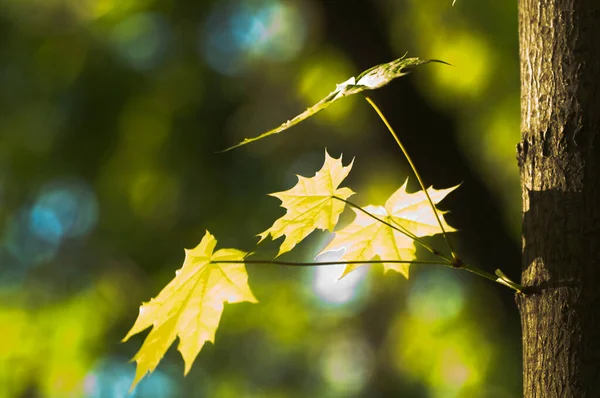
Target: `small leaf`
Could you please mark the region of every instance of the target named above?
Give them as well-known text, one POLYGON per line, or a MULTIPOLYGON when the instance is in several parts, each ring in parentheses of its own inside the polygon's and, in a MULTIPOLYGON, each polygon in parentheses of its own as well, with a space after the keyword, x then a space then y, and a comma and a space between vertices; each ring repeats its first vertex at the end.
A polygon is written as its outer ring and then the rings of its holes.
POLYGON ((284 241, 280 247, 278 256, 290 250, 317 228, 332 231, 345 207, 344 202, 334 198, 335 197, 345 200, 355 193, 350 188, 338 188, 350 171, 352 166, 352 162, 347 166, 342 166, 341 155, 339 159, 332 158, 325 150, 325 161, 323 167, 311 178, 298 176, 298 184, 289 190, 271 194, 281 200, 281 206, 287 209, 286 214, 280 218, 268 229, 259 235, 262 241, 270 235, 273 240, 285 235, 284 241))
POLYGON ((372 67, 363 72, 356 78, 352 77, 344 82, 336 85, 336 89, 328 94, 327 96, 314 105, 292 119, 287 121, 279 126, 256 137, 252 138, 246 138, 241 142, 222 151, 224 152, 281 132, 286 130, 325 109, 335 102, 343 97, 363 92, 364 91, 377 89, 387 84, 396 78, 410 73, 410 69, 416 66, 434 62, 447 64, 446 62, 438 60, 425 60, 417 58, 406 58, 405 56, 390 62, 372 67))
MULTIPOLYGON (((370 216, 355 209, 356 217, 354 221, 341 230, 335 232, 335 238, 318 254, 344 249, 344 253, 339 261, 368 261, 378 256, 381 260, 410 261, 416 259, 413 239, 370 216)), ((401 187, 391 195, 384 206, 377 206, 369 205, 362 209, 387 223, 409 232, 418 237, 437 234, 442 232, 434 215, 424 192, 420 191, 411 194, 406 192, 408 178, 401 187)), ((431 188, 427 190, 434 204, 438 203, 459 186, 438 190, 431 188)), ((409 264, 397 263, 383 263, 385 272, 392 270, 399 272, 408 279, 409 273, 409 264)), ((342 277, 360 266, 360 264, 347 264, 342 277)), ((456 231, 441 218, 442 225, 447 232, 456 231)))
POLYGON ((141 305, 139 315, 132 328, 125 337, 123 341, 151 326, 153 327, 140 349, 133 358, 137 363, 136 374, 130 390, 149 372, 153 371, 175 339, 179 337, 178 349, 181 353, 185 364, 185 375, 190 369, 192 364, 205 342, 214 342, 215 335, 225 303, 257 302, 247 283, 248 278, 243 262, 246 253, 235 249, 221 249, 213 253, 217 240, 207 231, 199 245, 193 249, 185 251, 185 260, 182 268, 176 271, 176 276, 156 297, 141 305), (218 260, 241 261, 238 263, 216 264, 210 262, 218 260))

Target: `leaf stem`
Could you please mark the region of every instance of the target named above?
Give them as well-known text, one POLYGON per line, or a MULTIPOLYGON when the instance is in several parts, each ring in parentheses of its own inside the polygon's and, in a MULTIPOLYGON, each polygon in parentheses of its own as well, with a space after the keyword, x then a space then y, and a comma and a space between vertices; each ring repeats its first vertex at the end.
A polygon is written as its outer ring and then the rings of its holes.
POLYGON ((347 200, 334 196, 332 198, 339 200, 360 211, 383 224, 403 234, 418 243, 433 254, 445 260, 447 265, 453 261, 448 258, 441 252, 431 247, 425 243, 415 235, 410 232, 404 228, 400 226, 396 226, 382 219, 371 213, 359 206, 347 200))
POLYGON ((401 141, 380 109, 369 96, 365 94, 364 97, 369 104, 371 105, 391 134, 402 151, 410 166, 419 183, 429 202, 431 208, 435 216, 444 238, 450 250, 452 256, 455 260, 457 258, 453 247, 448 238, 436 208, 413 162, 401 141))
POLYGON ((496 270, 496 275, 487 272, 479 268, 466 263, 460 262, 460 266, 456 268, 462 269, 497 283, 499 283, 512 289, 521 294, 524 290, 523 286, 511 280, 500 270, 496 270))
POLYGON ((524 293, 525 287, 511 280, 499 269, 498 268, 495 272, 496 276, 498 276, 497 282, 509 287, 513 289, 518 293, 524 293))
POLYGON ((449 265, 438 261, 420 261, 386 260, 376 260, 354 261, 337 261, 315 262, 300 262, 290 261, 268 260, 248 260, 242 259, 240 260, 212 260, 211 263, 220 264, 267 264, 287 266, 322 266, 335 265, 358 264, 377 264, 390 263, 413 264, 445 265, 449 265))

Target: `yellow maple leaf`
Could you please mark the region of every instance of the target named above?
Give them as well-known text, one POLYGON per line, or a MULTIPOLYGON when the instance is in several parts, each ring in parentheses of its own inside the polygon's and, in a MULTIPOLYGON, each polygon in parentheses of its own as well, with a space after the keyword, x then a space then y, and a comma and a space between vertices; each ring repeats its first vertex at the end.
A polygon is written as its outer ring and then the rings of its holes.
POLYGON ((311 178, 298 176, 298 182, 291 190, 269 194, 278 198, 282 201, 281 206, 287 210, 285 215, 280 218, 268 229, 259 235, 262 241, 270 235, 273 240, 285 235, 284 241, 280 247, 278 256, 290 250, 317 228, 332 231, 345 207, 345 202, 336 198, 345 200, 355 193, 347 187, 338 188, 351 170, 352 162, 347 166, 342 166, 341 155, 339 159, 333 158, 325 151, 325 161, 323 167, 311 178))
MULTIPOLYGON (((412 239, 358 210, 354 209, 357 217, 348 225, 335 233, 335 237, 320 254, 331 251, 346 249, 339 261, 369 261, 378 256, 381 260, 392 260, 409 261, 415 259, 415 251, 412 239)), ((381 206, 368 205, 363 209, 376 216, 380 219, 390 223, 390 217, 385 208, 381 206)), ((384 263, 384 270, 394 269, 408 277, 408 264, 384 263)), ((342 277, 362 265, 360 264, 347 264, 342 277)))
MULTIPOLYGON (((385 207, 392 218, 394 224, 398 224, 418 237, 442 233, 434 213, 423 190, 412 193, 408 193, 406 190, 408 178, 401 187, 395 192, 390 197, 386 202, 385 207)), ((437 190, 432 187, 428 188, 427 191, 434 205, 443 200, 448 194, 456 189, 459 185, 445 189, 437 190)), ((453 232, 457 230, 447 224, 443 217, 439 218, 446 232, 453 232)), ((446 213, 437 209, 437 214, 442 215, 446 213)))
MULTIPOLYGON (((369 261, 378 256, 380 260, 401 261, 410 261, 415 259, 415 249, 413 239, 359 210, 353 209, 357 215, 353 222, 335 233, 335 237, 320 253, 345 249, 340 261, 369 261)), ((437 234, 442 232, 435 216, 423 191, 410 194, 406 192, 408 178, 401 187, 391 195, 384 206, 367 206, 362 209, 387 223, 409 232, 418 237, 437 234)), ((444 199, 446 195, 459 186, 438 190, 429 187, 428 192, 434 205, 444 199)), ((409 263, 383 263, 385 272, 392 270, 396 271, 408 278, 409 263)), ((342 277, 362 265, 360 264, 347 264, 342 277)), ((456 231, 446 223, 444 219, 439 217, 446 232, 456 231)))
POLYGON ((185 260, 182 268, 176 271, 176 276, 156 297, 141 305, 138 318, 123 341, 153 325, 142 346, 133 359, 137 362, 136 373, 131 389, 149 372, 153 371, 175 339, 179 337, 178 349, 182 355, 185 365, 185 375, 190 369, 192 364, 205 342, 214 342, 215 335, 225 303, 258 302, 249 287, 247 273, 243 263, 246 253, 235 249, 221 249, 213 253, 217 240, 207 231, 202 240, 193 250, 185 249, 185 260), (221 264, 210 261, 240 261, 240 263, 221 264))

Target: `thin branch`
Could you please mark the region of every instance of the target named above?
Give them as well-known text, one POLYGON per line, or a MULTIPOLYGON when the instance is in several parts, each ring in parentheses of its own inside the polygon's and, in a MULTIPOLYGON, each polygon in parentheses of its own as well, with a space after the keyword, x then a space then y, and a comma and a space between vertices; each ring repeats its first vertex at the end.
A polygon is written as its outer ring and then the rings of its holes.
POLYGON ((322 266, 335 265, 358 264, 379 264, 388 263, 411 264, 447 265, 449 264, 436 261, 426 261, 382 260, 349 261, 337 261, 315 262, 298 262, 290 261, 268 260, 247 260, 241 259, 239 260, 212 260, 211 263, 220 264, 266 264, 271 265, 294 266, 322 266))
POLYGON ((410 166, 417 179, 429 202, 431 208, 435 216, 444 238, 449 248, 453 258, 457 258, 453 249, 453 247, 448 238, 436 208, 417 170, 417 169, 405 148, 399 138, 379 108, 368 95, 363 95, 367 102, 371 105, 394 138, 396 142, 402 151, 410 166))
POLYGON ((242 259, 238 260, 212 260, 211 263, 218 264, 236 264, 275 265, 284 266, 307 267, 355 264, 374 264, 393 263, 406 264, 429 265, 441 265, 464 270, 475 274, 491 281, 501 284, 514 290, 518 293, 523 293, 524 287, 508 279, 501 271, 497 271, 498 275, 494 275, 475 267, 465 263, 459 262, 459 265, 454 266, 445 262, 433 261, 419 261, 397 260, 376 260, 354 261, 336 261, 314 262, 300 262, 290 261, 268 260, 249 260, 242 259))

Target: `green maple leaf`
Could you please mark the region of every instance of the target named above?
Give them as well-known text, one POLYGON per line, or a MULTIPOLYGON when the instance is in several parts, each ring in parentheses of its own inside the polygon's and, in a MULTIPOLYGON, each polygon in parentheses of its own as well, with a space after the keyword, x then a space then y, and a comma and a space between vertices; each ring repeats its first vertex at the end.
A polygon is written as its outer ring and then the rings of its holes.
POLYGON ((339 188, 339 186, 351 170, 352 162, 347 166, 342 166, 341 155, 339 159, 332 158, 325 150, 325 159, 323 167, 311 178, 298 176, 298 183, 290 190, 269 194, 278 198, 282 201, 281 206, 287 209, 286 214, 274 222, 271 227, 259 235, 262 241, 270 235, 273 240, 285 235, 284 241, 280 247, 278 256, 290 250, 317 228, 332 231, 345 207, 345 203, 337 198, 345 200, 355 193, 347 187, 339 188))
POLYGON ((137 362, 136 373, 131 389, 149 372, 153 371, 175 339, 179 337, 178 349, 183 357, 186 375, 205 342, 214 342, 215 335, 225 303, 257 302, 247 283, 248 278, 243 262, 247 253, 234 249, 221 249, 213 253, 217 240, 207 231, 201 242, 193 249, 185 251, 186 255, 182 268, 176 271, 176 276, 156 297, 141 305, 138 318, 123 341, 153 325, 153 327, 133 359, 137 362), (239 264, 216 264, 210 262, 219 260, 240 261, 239 264))
POLYGON ((374 90, 384 86, 393 80, 409 73, 413 67, 433 62, 443 63, 447 63, 439 60, 424 60, 416 57, 410 58, 401 57, 393 61, 372 67, 363 72, 357 77, 352 77, 342 83, 336 85, 336 89, 331 92, 324 98, 300 114, 277 127, 253 138, 246 138, 241 142, 224 150, 227 151, 284 131, 325 109, 335 102, 347 96, 357 94, 369 90, 374 90))
MULTIPOLYGON (((318 254, 344 249, 344 253, 339 261, 369 261, 378 256, 380 260, 409 261, 416 259, 413 239, 370 216, 359 210, 353 209, 356 214, 356 218, 344 228, 335 232, 335 238, 318 254)), ((384 206, 376 206, 370 205, 362 208, 367 212, 388 223, 419 237, 443 233, 423 191, 419 191, 411 194, 406 192, 408 178, 401 187, 391 195, 384 206)), ((431 188, 427 190, 434 204, 438 203, 459 186, 438 190, 431 188)), ((383 263, 385 272, 392 270, 396 271, 408 278, 409 274, 409 264, 397 263, 383 263)), ((347 264, 342 277, 362 265, 360 264, 347 264)), ((440 218, 446 232, 451 232, 456 230, 448 225, 443 218, 440 218)))

